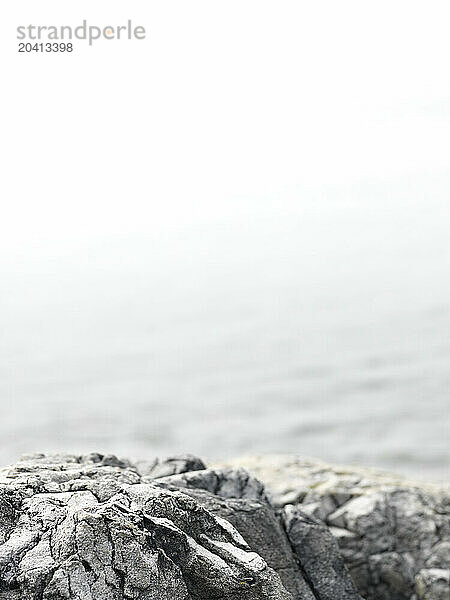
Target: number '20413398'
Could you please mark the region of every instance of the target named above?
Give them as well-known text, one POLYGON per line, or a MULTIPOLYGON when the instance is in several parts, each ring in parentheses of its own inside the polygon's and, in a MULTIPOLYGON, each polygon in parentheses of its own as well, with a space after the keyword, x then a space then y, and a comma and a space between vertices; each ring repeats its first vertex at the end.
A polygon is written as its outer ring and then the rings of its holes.
POLYGON ((18 48, 18 52, 73 52, 73 44, 71 43, 19 43, 18 48))

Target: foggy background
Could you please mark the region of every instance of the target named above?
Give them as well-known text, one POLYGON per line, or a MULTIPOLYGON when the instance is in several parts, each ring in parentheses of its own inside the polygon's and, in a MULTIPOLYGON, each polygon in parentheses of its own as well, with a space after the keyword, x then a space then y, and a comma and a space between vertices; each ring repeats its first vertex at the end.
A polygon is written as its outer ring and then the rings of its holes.
POLYGON ((204 1, 79 3, 71 7, 48 1, 10 6, 2 30, 4 96, 2 102, 0 258, 0 462, 4 465, 25 451, 100 451, 144 457, 175 452, 194 452, 209 458, 267 452, 293 452, 339 462, 379 466, 429 479, 446 479, 449 465, 450 311, 450 140, 449 9, 446 2, 326 2, 204 1), (129 19, 148 30, 145 42, 75 42, 72 55, 17 54, 16 26, 29 24, 121 24, 129 19))

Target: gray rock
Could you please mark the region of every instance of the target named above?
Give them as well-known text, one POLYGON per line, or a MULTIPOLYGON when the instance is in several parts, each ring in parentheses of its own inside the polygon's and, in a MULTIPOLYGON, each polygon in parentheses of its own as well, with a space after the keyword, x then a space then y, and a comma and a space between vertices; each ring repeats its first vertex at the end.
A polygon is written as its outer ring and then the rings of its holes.
POLYGON ((161 477, 169 476, 188 472, 192 472, 205 469, 206 468, 204 462, 199 458, 193 455, 188 454, 184 455, 174 456, 163 459, 157 458, 151 461, 140 460, 134 464, 142 476, 147 476, 153 479, 161 477))
POLYGON ((450 597, 450 569, 422 569, 416 577, 416 586, 417 598, 421 600, 448 600, 450 597))
MULTIPOLYGON (((202 489, 225 498, 240 498, 258 500, 268 502, 263 484, 257 479, 249 475, 247 471, 241 468, 233 469, 227 468, 215 469, 206 469, 206 466, 203 470, 194 470, 177 475, 173 475, 166 477, 158 476, 158 480, 166 485, 173 485, 179 488, 194 489, 202 489)), ((152 473, 150 480, 155 479, 152 473)), ((148 481, 149 479, 144 477, 143 480, 148 481)))
MULTIPOLYGON (((264 483, 268 494, 274 505, 281 511, 291 503, 296 509, 325 524, 336 539, 345 562, 361 595, 369 600, 387 600, 450 599, 448 584, 450 561, 450 490, 446 486, 410 481, 394 475, 374 470, 354 467, 331 466, 320 461, 290 456, 266 456, 236 459, 228 465, 234 468, 245 468, 264 483)), ((325 563, 322 559, 319 563, 322 569, 325 563)), ((306 559, 300 553, 301 563, 306 559)))
POLYGON ((286 532, 299 560, 305 579, 309 584, 316 597, 325 600, 353 600, 359 597, 339 551, 337 542, 329 530, 322 522, 311 517, 292 505, 286 505, 281 512, 281 516, 286 532))
POLYGON ((256 551, 280 576, 284 586, 294 597, 315 600, 300 571, 297 560, 280 522, 268 501, 261 483, 251 477, 242 469, 236 470, 224 469, 222 470, 208 470, 159 479, 158 482, 169 489, 180 489, 194 498, 216 516, 229 522, 241 533, 252 550, 256 551))
MULTIPOLYGON (((55 456, 35 455, 26 457, 12 468, 0 470, 0 600, 60 600, 64 599, 89 600, 226 600, 328 600, 329 596, 321 595, 321 575, 317 575, 319 586, 312 587, 310 573, 319 567, 310 554, 305 569, 301 566, 281 524, 265 495, 262 485, 242 470, 209 470, 187 471, 201 467, 201 462, 193 457, 172 459, 137 465, 110 455, 91 454, 86 456, 59 455, 55 456)), ((342 598, 335 587, 335 599, 342 598)), ((311 529, 309 540, 315 536, 311 529)), ((329 551, 337 555, 334 547, 329 551)))

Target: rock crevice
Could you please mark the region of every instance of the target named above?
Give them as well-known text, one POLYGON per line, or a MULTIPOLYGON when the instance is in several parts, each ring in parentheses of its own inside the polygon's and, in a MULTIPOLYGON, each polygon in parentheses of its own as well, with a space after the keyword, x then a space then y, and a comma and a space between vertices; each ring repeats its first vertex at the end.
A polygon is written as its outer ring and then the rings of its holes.
MULTIPOLYGON (((360 594, 368 600, 450 600, 450 490, 448 486, 411 481, 392 474, 364 468, 329 465, 321 461, 292 456, 281 455, 239 458, 231 462, 228 468, 244 468, 264 482, 269 499, 282 516, 295 510, 319 520, 334 537, 346 565, 360 594)), ((306 559, 298 545, 297 551, 303 563, 306 559)), ((319 570, 327 562, 323 559, 317 562, 319 570)), ((290 533, 291 538, 300 534, 290 533)))
POLYGON ((15 465, 0 472, 0 599, 5 600, 126 600, 327 600, 332 597, 344 600, 360 600, 329 532, 314 519, 304 519, 299 513, 278 515, 266 495, 263 484, 242 469, 207 469, 200 459, 190 456, 151 461, 134 464, 111 455, 91 454, 86 456, 62 455, 34 455, 25 457, 15 465), (324 564, 324 547, 330 555, 324 564))

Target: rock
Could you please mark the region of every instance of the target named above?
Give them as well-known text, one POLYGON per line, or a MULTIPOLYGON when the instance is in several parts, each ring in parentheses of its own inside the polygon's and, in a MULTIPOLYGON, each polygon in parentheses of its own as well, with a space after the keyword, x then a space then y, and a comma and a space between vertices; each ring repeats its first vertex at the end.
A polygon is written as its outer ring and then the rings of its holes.
MULTIPOLYGON (((225 498, 243 498, 257 500, 268 501, 263 484, 257 479, 249 475, 248 472, 241 468, 233 469, 228 468, 216 469, 207 469, 204 466, 204 470, 195 470, 177 475, 165 477, 158 477, 158 479, 166 485, 174 485, 178 487, 189 489, 202 489, 225 498)), ((153 474, 149 479, 154 479, 153 474)))
POLYGON ((422 569, 416 577, 416 588, 418 600, 447 600, 450 596, 450 573, 448 569, 422 569))
MULTIPOLYGON (((450 490, 447 486, 410 481, 391 474, 365 468, 331 466, 320 461, 289 456, 244 457, 230 462, 229 467, 246 469, 265 484, 268 496, 282 514, 291 511, 290 505, 329 527, 338 544, 345 562, 361 595, 369 600, 405 600, 450 598, 448 583, 450 575, 450 490)), ((306 561, 297 547, 301 563, 306 561)), ((318 557, 321 551, 315 546, 314 552, 318 557)), ((324 568, 323 559, 318 563, 324 568)))
POLYGON ((356 596, 354 586, 346 570, 343 559, 339 552, 337 541, 326 526, 321 522, 302 512, 292 505, 287 505, 281 512, 281 516, 286 532, 299 560, 304 577, 314 591, 315 597, 325 600, 353 600, 356 596))
POLYGON ((222 470, 208 470, 159 479, 159 483, 169 489, 183 489, 184 493, 189 494, 216 516, 232 524, 243 536, 251 548, 257 552, 280 576, 284 586, 292 594, 293 598, 315 599, 305 582, 290 544, 281 525, 268 501, 261 483, 251 477, 242 469, 236 470, 224 469, 222 470))
POLYGON ((188 454, 184 455, 169 457, 161 460, 157 458, 152 461, 144 461, 144 460, 136 462, 136 467, 141 475, 151 477, 152 479, 179 474, 187 472, 191 472, 206 469, 205 465, 201 459, 195 456, 188 454))
MULTIPOLYGON (((242 470, 187 470, 201 468, 200 459, 182 457, 136 465, 111 455, 92 454, 84 456, 64 455, 53 456, 37 455, 27 456, 13 467, 0 471, 0 600, 60 600, 65 599, 94 600, 328 600, 321 590, 329 591, 322 579, 339 559, 335 547, 330 546, 326 565, 321 572, 312 554, 308 554, 308 563, 302 566, 287 537, 283 525, 268 502, 261 484, 242 470)), ((335 569, 334 598, 346 599, 338 590, 346 588, 335 569)), ((304 532, 312 551, 314 532, 306 523, 304 532)), ((349 575, 344 571, 339 574, 349 582, 349 575)), ((349 598, 361 600, 355 591, 349 598)))

